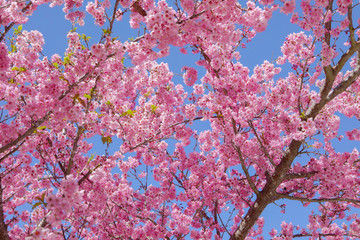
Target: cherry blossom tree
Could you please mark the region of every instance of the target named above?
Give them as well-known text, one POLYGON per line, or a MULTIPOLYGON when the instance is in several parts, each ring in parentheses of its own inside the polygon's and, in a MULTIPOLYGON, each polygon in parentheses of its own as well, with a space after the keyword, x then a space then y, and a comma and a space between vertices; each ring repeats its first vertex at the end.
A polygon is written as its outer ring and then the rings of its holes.
POLYGON ((81 0, 0 0, 0 94, 1 100, 0 133, 0 239, 232 239, 263 239, 270 235, 273 239, 307 238, 314 239, 360 239, 360 218, 355 212, 360 206, 360 163, 358 149, 344 153, 335 147, 334 141, 360 141, 360 126, 347 125, 345 137, 338 132, 340 124, 351 118, 360 118, 360 26, 359 2, 346 0, 280 0, 237 1, 233 0, 176 0, 172 1, 130 0, 100 0, 85 2, 81 0), (303 29, 287 36, 275 61, 265 59, 261 65, 250 70, 241 59, 242 50, 259 33, 265 31, 274 12, 289 15, 291 23, 303 29), (43 55, 44 38, 39 31, 21 29, 41 4, 62 5, 65 17, 74 27, 67 35, 68 44, 65 54, 43 55), (265 209, 281 200, 301 202, 304 208, 313 206, 314 210, 308 217, 308 224, 301 227, 285 221, 270 232, 262 232, 266 219, 261 215, 265 209), (175 80, 177 76, 163 60, 176 47, 183 53, 197 56, 196 67, 190 63, 182 66, 182 83, 175 80), (139 35, 122 42, 115 33, 119 23, 129 16, 130 28, 139 29, 139 35), (98 37, 81 34, 86 14, 92 15, 98 30, 98 37), (104 154, 95 154, 93 138, 105 149, 104 154))

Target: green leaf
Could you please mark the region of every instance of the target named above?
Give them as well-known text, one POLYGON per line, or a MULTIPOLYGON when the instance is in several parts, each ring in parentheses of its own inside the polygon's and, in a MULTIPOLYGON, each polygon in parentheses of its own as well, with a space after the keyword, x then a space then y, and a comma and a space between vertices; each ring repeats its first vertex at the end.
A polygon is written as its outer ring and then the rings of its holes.
POLYGON ((87 164, 87 165, 94 159, 95 153, 93 153, 89 158, 87 164))
POLYGON ((159 107, 155 105, 151 105, 151 109, 153 113, 156 113, 156 109, 159 107))
POLYGON ((305 113, 303 112, 301 112, 300 118, 305 120, 306 118, 305 113))
POLYGON ((85 97, 90 100, 91 100, 91 96, 88 94, 84 94, 84 98, 85 97))
POLYGON ((63 60, 64 64, 65 65, 70 64, 70 59, 67 55, 65 58, 64 56, 64 62, 63 60))
POLYGON ((75 27, 68 32, 75 32, 77 29, 77 27, 75 27))
POLYGON ((130 109, 120 115, 121 116, 128 116, 133 117, 135 112, 136 112, 134 109, 134 111, 130 109))
POLYGON ((111 102, 109 100, 104 104, 108 105, 111 105, 111 102))
POLYGON ((144 95, 145 97, 149 97, 150 93, 150 91, 149 91, 145 94, 144 95))
POLYGON ((36 129, 40 130, 43 130, 47 128, 46 126, 41 126, 36 129))
POLYGON ((15 71, 24 72, 26 71, 26 68, 22 67, 18 68, 19 67, 13 67, 11 70, 15 71))
POLYGON ((91 88, 90 91, 91 94, 95 94, 97 92, 96 88, 91 88))
POLYGON ((60 68, 59 67, 58 63, 54 62, 53 64, 56 68, 60 68))
POLYGON ((11 44, 11 52, 16 52, 17 50, 16 46, 13 44, 11 44))
POLYGON ((64 62, 63 60, 64 65, 70 64, 71 66, 73 64, 70 59, 71 56, 75 54, 73 53, 68 53, 64 58, 64 62))
POLYGON ((104 34, 105 35, 110 34, 113 32, 108 29, 102 29, 102 30, 104 34))
POLYGON ((108 136, 106 137, 103 136, 101 139, 103 144, 107 143, 108 144, 112 143, 112 141, 111 137, 108 136))
POLYGON ((14 34, 17 35, 21 33, 23 26, 21 25, 19 25, 17 29, 13 28, 14 30, 14 34))
POLYGON ((84 34, 83 33, 80 37, 84 40, 86 41, 92 38, 90 37, 89 37, 84 34))

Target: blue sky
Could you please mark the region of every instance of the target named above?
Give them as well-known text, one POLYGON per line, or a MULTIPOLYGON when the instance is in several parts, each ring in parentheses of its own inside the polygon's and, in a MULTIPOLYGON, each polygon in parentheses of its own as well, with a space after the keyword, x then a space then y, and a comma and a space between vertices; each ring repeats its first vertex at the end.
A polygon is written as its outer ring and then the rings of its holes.
MULTIPOLYGON (((268 26, 266 31, 258 34, 251 42, 247 44, 247 48, 240 50, 242 64, 249 67, 251 71, 254 66, 262 64, 264 60, 273 60, 282 55, 280 49, 287 35, 294 32, 299 32, 300 28, 289 23, 290 17, 276 11, 268 26)), ((52 54, 57 53, 62 56, 67 46, 67 40, 66 35, 71 28, 70 22, 65 19, 62 11, 62 7, 57 6, 53 8, 46 6, 40 6, 30 18, 29 22, 23 26, 23 30, 39 30, 43 35, 45 40, 45 44, 43 53, 50 58, 52 54)), ((273 226, 278 229, 283 220, 291 222, 295 225, 299 224, 305 228, 308 216, 313 208, 311 207, 303 208, 301 203, 285 201, 278 201, 277 204, 287 203, 286 214, 280 213, 281 208, 273 204, 266 209, 263 214, 265 218, 265 233, 269 232, 273 226)), ((164 62, 168 62, 171 70, 180 74, 182 66, 189 63, 198 60, 198 56, 190 54, 186 55, 181 54, 178 49, 172 47, 170 56, 164 59, 164 62)), ((95 43, 99 40, 101 32, 101 28, 93 24, 94 20, 87 14, 84 27, 79 27, 77 32, 85 34, 92 37, 91 42, 95 43)), ((126 14, 121 22, 115 23, 115 34, 120 35, 120 40, 125 41, 129 38, 137 36, 137 30, 129 29, 128 20, 128 14, 126 14)), ((340 151, 351 151, 356 146, 356 142, 342 141, 344 142, 334 142, 340 151)), ((357 126, 359 122, 355 119, 343 121, 339 133, 344 135, 345 126, 357 126)), ((99 145, 96 143, 92 153, 102 154, 104 150, 104 146, 98 138, 99 145)), ((285 67, 283 74, 287 73, 285 67)), ((96 142, 96 138, 92 140, 96 142)))

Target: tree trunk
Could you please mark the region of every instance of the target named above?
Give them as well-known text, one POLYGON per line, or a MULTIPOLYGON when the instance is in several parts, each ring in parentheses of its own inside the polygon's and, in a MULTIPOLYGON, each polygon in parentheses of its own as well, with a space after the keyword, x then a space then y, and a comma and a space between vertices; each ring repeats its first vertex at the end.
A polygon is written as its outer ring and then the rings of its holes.
POLYGON ((3 190, 1 182, 1 176, 0 178, 0 240, 9 240, 8 232, 7 229, 7 225, 5 223, 5 219, 3 209, 3 190))

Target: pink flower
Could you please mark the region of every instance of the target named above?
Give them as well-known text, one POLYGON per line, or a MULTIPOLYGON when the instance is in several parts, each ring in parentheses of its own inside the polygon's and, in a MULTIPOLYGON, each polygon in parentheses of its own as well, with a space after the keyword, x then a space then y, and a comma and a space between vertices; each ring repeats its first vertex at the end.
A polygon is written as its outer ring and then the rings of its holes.
POLYGON ((106 50, 104 45, 102 44, 94 44, 91 48, 91 50, 94 56, 98 58, 100 58, 104 55, 106 50))
POLYGON ((188 54, 187 50, 184 48, 180 48, 180 52, 184 54, 188 54))
POLYGON ((6 46, 5 43, 1 42, 0 45, 0 72, 3 71, 5 71, 8 67, 10 63, 10 60, 8 56, 8 51, 6 46))
POLYGON ((198 75, 197 70, 193 68, 189 67, 184 67, 183 66, 182 71, 186 71, 185 72, 183 75, 184 81, 187 86, 192 86, 197 81, 198 75))
POLYGON ((291 1, 287 1, 285 2, 283 7, 281 7, 281 12, 285 14, 287 14, 291 13, 295 10, 296 6, 295 0, 289 0, 291 1))

